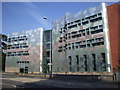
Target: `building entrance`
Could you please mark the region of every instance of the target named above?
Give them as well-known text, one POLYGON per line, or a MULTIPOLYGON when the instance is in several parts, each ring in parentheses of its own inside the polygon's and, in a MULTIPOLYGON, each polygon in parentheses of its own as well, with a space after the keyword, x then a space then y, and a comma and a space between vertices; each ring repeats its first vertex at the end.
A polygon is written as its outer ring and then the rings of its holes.
POLYGON ((17 61, 17 62, 19 66, 19 73, 23 73, 22 74, 24 73, 27 74, 29 69, 28 68, 29 61, 17 61))

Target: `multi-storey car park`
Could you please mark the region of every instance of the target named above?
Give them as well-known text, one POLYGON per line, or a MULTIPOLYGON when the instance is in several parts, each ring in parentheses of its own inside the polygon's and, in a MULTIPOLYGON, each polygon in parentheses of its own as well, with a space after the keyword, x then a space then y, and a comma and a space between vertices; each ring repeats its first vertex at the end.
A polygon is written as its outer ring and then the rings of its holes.
POLYGON ((42 46, 43 42, 42 38, 43 36, 43 28, 37 28, 39 29, 25 31, 19 32, 8 34, 8 40, 7 38, 8 45, 7 50, 6 67, 6 72, 20 72, 24 73, 33 72, 42 72, 42 54, 43 50, 42 52, 43 44, 42 46))
POLYGON ((115 50, 119 51, 119 46, 116 47, 114 46, 119 44, 118 40, 119 37, 117 33, 118 31, 118 23, 119 18, 118 18, 120 14, 117 14, 120 12, 120 8, 119 4, 115 4, 108 6, 104 3, 102 3, 102 4, 96 7, 87 9, 88 10, 81 11, 74 15, 67 12, 65 16, 53 22, 52 41, 52 72, 112 72, 113 69, 117 63, 116 63, 118 59, 119 55, 115 50), (114 41, 115 38, 116 36, 117 40, 114 41), (112 28, 113 26, 114 30, 112 28), (115 55, 116 53, 117 55, 117 56, 115 55), (110 19, 113 18, 115 19, 110 19))

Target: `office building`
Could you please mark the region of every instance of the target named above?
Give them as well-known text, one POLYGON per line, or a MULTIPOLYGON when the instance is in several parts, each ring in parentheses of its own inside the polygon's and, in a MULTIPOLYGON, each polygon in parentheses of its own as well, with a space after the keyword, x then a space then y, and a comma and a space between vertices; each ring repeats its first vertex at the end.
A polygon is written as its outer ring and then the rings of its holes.
POLYGON ((80 11, 76 14, 66 13, 66 15, 57 20, 53 21, 53 23, 52 30, 44 30, 41 28, 35 30, 31 30, 8 34, 8 41, 6 64, 6 72, 36 72, 51 73, 51 72, 55 73, 60 72, 58 73, 81 72, 86 72, 90 73, 97 72, 95 73, 104 72, 112 72, 118 67, 120 67, 120 49, 119 45, 120 41, 120 35, 119 37, 120 29, 120 5, 117 3, 110 5, 109 6, 104 3, 101 3, 100 5, 92 8, 92 7, 82 11, 80 11))
POLYGON ((89 8, 83 11, 79 11, 78 13, 74 14, 66 13, 66 15, 57 20, 56 19, 53 23, 52 38, 52 71, 55 72, 112 72, 117 63, 117 60, 119 60, 119 45, 118 47, 119 41, 119 33, 120 29, 118 21, 120 21, 120 6, 119 4, 115 4, 108 6, 104 3, 103 3, 98 6, 91 8, 89 8))
POLYGON ((30 30, 19 32, 8 34, 8 40, 7 38, 8 45, 7 50, 6 67, 6 72, 18 72, 25 73, 32 72, 30 73, 35 72, 42 72, 42 64, 43 56, 42 58, 43 50, 43 28, 37 28, 39 29, 31 30, 30 30))

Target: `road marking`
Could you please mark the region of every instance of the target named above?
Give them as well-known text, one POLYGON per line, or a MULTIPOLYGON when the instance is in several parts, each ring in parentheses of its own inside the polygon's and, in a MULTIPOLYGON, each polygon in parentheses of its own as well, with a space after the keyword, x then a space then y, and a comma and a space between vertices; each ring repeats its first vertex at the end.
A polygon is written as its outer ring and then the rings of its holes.
POLYGON ((43 79, 33 78, 27 78, 21 77, 23 78, 3 78, 3 80, 9 80, 22 82, 34 82, 46 80, 47 79, 43 79))
POLYGON ((12 85, 12 86, 16 88, 16 85, 12 85))
POLYGON ((1 84, 8 85, 16 88, 16 85, 8 84, 4 83, 0 83, 1 84))
POLYGON ((66 83, 69 84, 73 84, 71 83, 66 83))

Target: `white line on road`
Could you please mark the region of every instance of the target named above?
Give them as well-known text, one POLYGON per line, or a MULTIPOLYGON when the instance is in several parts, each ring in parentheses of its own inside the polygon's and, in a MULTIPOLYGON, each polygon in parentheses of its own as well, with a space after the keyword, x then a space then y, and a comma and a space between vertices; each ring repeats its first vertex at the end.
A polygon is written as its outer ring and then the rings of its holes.
POLYGON ((0 83, 1 84, 8 85, 16 88, 16 85, 8 84, 4 83, 0 83))

